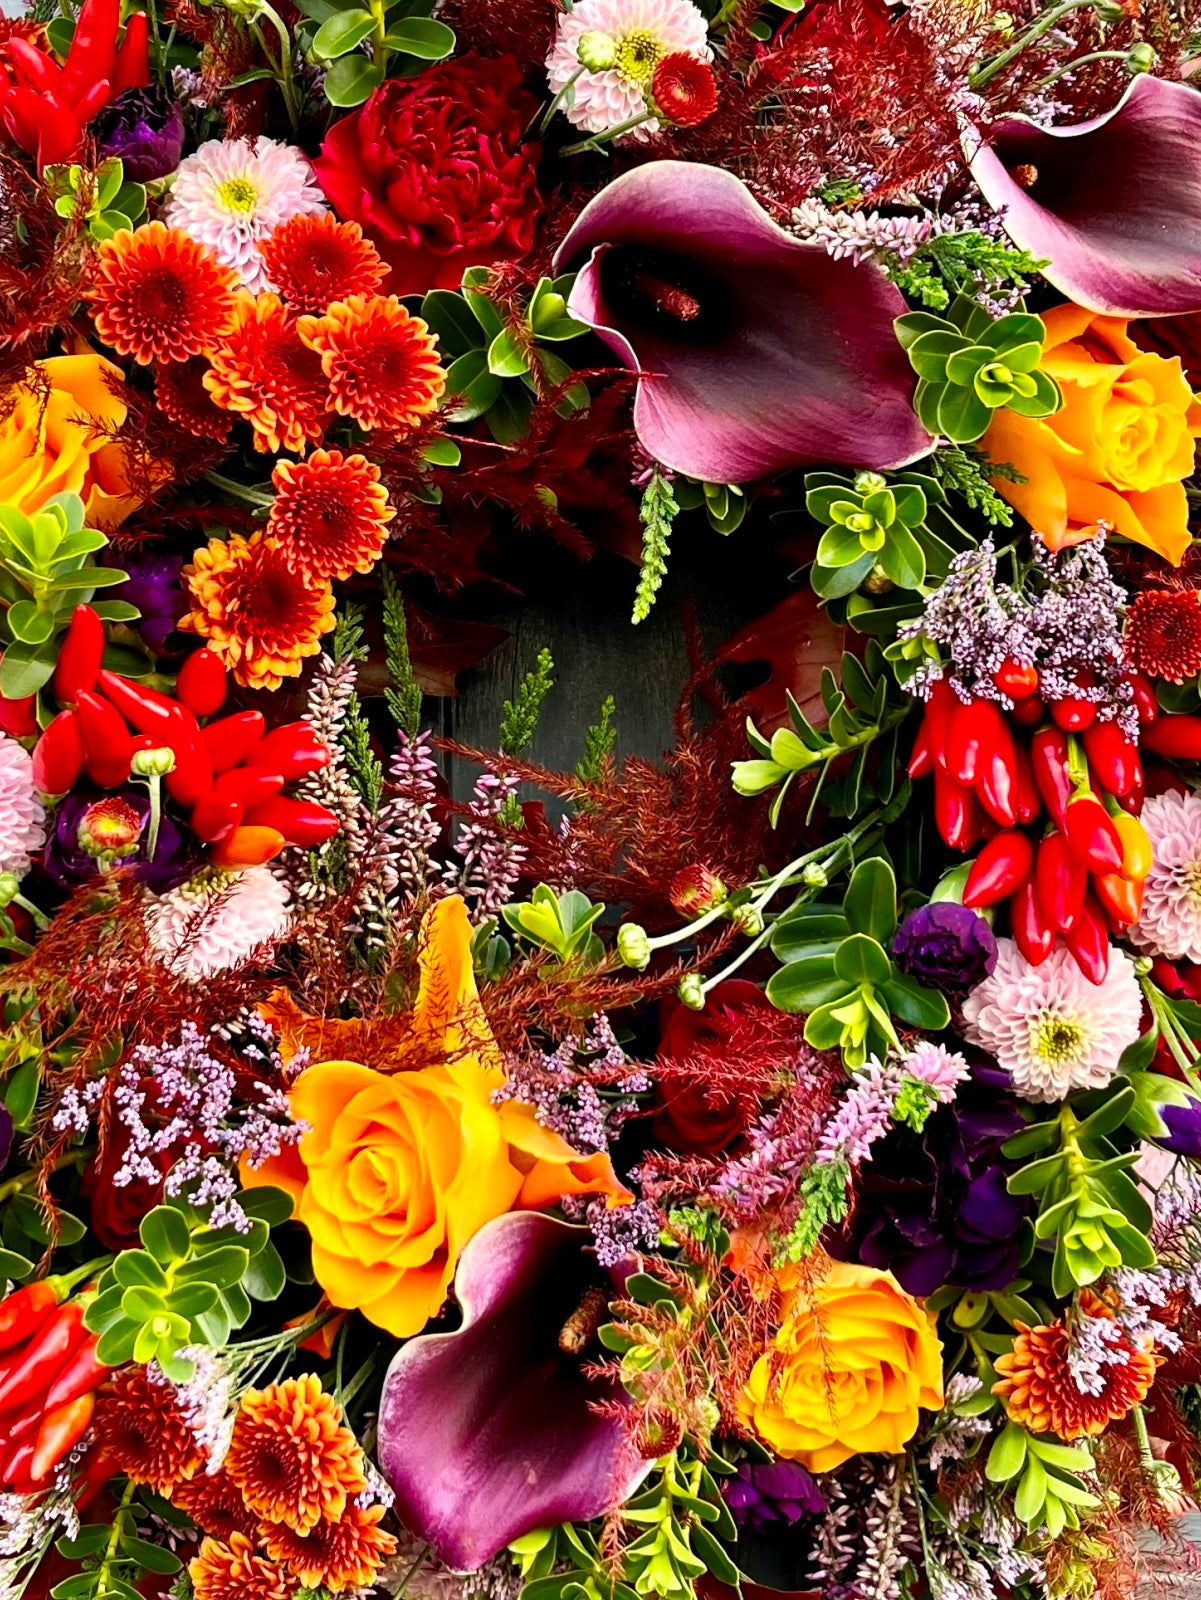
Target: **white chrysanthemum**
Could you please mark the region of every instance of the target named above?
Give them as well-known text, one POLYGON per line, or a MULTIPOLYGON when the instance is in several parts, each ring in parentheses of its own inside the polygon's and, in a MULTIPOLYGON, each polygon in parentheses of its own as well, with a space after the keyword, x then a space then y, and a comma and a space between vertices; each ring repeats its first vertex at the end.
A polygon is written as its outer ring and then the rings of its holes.
POLYGON ((1122 1052, 1139 1037, 1142 1000, 1133 965, 1126 953, 1110 947, 1108 973, 1099 985, 1086 978, 1067 949, 1057 948, 1040 967, 1031 966, 1011 939, 1001 938, 995 971, 970 993, 963 1007, 967 1038, 990 1052, 1009 1073, 1019 1094, 1034 1103, 1056 1103, 1074 1091, 1104 1087, 1114 1075, 1122 1052))
POLYGON ((0 872, 10 872, 22 877, 29 870, 30 856, 45 843, 45 809, 34 784, 32 758, 22 745, 6 735, 0 734, 0 872))
MULTIPOLYGON (((589 133, 601 133, 647 110, 644 95, 660 60, 667 55, 681 51, 707 61, 711 59, 705 16, 690 0, 580 0, 571 10, 559 13, 555 43, 546 64, 551 92, 557 95, 580 69, 579 40, 586 34, 599 35, 612 42, 616 64, 605 70, 584 70, 575 81, 563 109, 571 124, 589 133)), ((645 137, 659 130, 659 122, 652 118, 630 134, 631 138, 645 137)))
POLYGON ((290 891, 264 865, 246 868, 234 876, 217 875, 208 880, 200 879, 172 890, 149 907, 146 914, 150 942, 165 964, 195 982, 242 964, 258 947, 279 941, 287 934, 291 923, 290 891))
POLYGON ((182 161, 161 216, 165 223, 210 248, 220 260, 238 273, 243 283, 253 294, 272 287, 261 258, 260 242, 293 216, 319 214, 327 209, 307 158, 301 151, 273 139, 210 140, 182 161))
POLYGON ((1151 841, 1153 861, 1145 883, 1142 909, 1138 920, 1128 931, 1128 938, 1139 947, 1168 958, 1201 962, 1201 796, 1167 793, 1147 799, 1140 817, 1151 841))

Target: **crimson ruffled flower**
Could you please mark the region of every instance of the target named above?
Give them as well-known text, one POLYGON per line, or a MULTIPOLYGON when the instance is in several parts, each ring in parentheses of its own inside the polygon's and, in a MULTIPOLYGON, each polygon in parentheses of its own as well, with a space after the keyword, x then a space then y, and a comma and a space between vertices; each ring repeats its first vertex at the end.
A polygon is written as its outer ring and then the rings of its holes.
POLYGON ((437 342, 424 322, 407 311, 396 296, 355 296, 331 305, 323 317, 303 316, 296 323, 301 340, 319 356, 332 408, 370 430, 379 427, 409 431, 435 410, 445 387, 445 374, 437 359, 437 342))
POLYGON ((488 59, 469 53, 435 66, 413 79, 388 79, 362 107, 333 126, 313 167, 324 191, 342 219, 358 220, 393 270, 386 288, 401 295, 459 286, 464 268, 520 259, 530 250, 541 205, 536 180, 537 144, 522 144, 523 135, 539 104, 524 88, 519 64, 510 56, 488 59))
POLYGON ((235 276, 202 245, 157 221, 133 231, 123 230, 101 244, 97 252, 94 282, 89 292, 97 335, 108 345, 142 365, 157 361, 182 361, 207 351, 229 328, 235 308, 235 276))
POLYGON ((712 68, 708 62, 686 52, 672 52, 660 61, 653 74, 651 92, 655 107, 663 119, 682 129, 694 127, 712 115, 717 105, 717 92, 712 68))
POLYGON ((260 245, 260 253, 268 275, 283 300, 299 311, 322 312, 333 302, 357 294, 374 295, 387 275, 388 268, 357 222, 340 222, 329 212, 316 215, 297 214, 279 227, 260 245))
POLYGON ((1128 608, 1124 641, 1126 656, 1131 665, 1142 672, 1179 684, 1196 677, 1201 670, 1201 596, 1194 590, 1151 589, 1137 594, 1128 608))

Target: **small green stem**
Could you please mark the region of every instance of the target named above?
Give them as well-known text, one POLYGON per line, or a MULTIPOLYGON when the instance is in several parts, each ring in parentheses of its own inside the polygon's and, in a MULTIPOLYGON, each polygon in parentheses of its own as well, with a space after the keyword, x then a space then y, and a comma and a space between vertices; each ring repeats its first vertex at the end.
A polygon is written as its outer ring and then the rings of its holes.
POLYGON ((987 84, 1034 42, 1052 28, 1071 11, 1095 4, 1095 0, 1064 0, 1060 4, 1035 21, 1015 42, 991 61, 984 64, 969 75, 969 86, 977 91, 987 84))
POLYGON ((29 913, 38 927, 44 930, 50 926, 50 919, 38 908, 21 893, 16 893, 9 903, 14 903, 20 906, 29 913))
POLYGON ((546 131, 563 101, 586 69, 582 64, 562 86, 551 100, 543 112, 532 119, 523 136, 523 141, 533 136, 541 137, 546 131))
POLYGON ((386 15, 383 0, 368 0, 368 10, 374 20, 372 39, 373 62, 379 66, 381 78, 385 76, 390 51, 386 43, 386 15))
MULTIPOLYGON (((21 1173, 0 1185, 0 1203, 36 1184, 41 1170, 36 1167, 21 1173)), ((52 1163, 50 1171, 53 1174, 72 1166, 81 1167, 90 1156, 91 1151, 81 1148, 70 1151, 59 1157, 52 1163)))
POLYGON ((654 112, 646 110, 610 128, 587 139, 565 147, 560 151, 560 155, 565 157, 591 151, 602 151, 605 146, 629 131, 645 123, 654 117, 654 112))
POLYGON ((1083 66, 1106 60, 1127 60, 1129 52, 1116 50, 1103 50, 1093 52, 1077 58, 1057 69, 1035 84, 1030 92, 1034 94, 1045 89, 1061 78, 1083 66))
POLYGON ((274 496, 266 492, 225 477, 213 471, 207 471, 204 475, 204 479, 219 491, 256 509, 268 509, 274 502, 274 496))

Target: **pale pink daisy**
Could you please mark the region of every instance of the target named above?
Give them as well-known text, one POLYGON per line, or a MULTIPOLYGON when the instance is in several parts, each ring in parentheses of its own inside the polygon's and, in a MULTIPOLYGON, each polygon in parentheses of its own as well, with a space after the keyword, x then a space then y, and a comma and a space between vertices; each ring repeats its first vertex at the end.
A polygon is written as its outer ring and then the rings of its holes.
POLYGON ((1152 845, 1152 865, 1144 885, 1144 896, 1140 918, 1128 931, 1128 938, 1138 947, 1168 958, 1201 962, 1201 796, 1167 793, 1147 799, 1140 817, 1152 845))
POLYGON ((1010 1075, 1018 1094, 1035 1103, 1055 1103, 1074 1091, 1104 1087, 1112 1079, 1123 1051, 1139 1037, 1142 999, 1133 964, 1125 953, 1111 946, 1107 976, 1097 985, 1085 977, 1066 948, 1057 949, 1038 967, 1030 965, 1011 939, 999 939, 995 971, 971 992, 963 1006, 966 1038, 988 1050, 1010 1075))
MULTIPOLYGON (((690 0, 583 0, 559 15, 555 42, 546 64, 552 94, 563 90, 576 73, 581 73, 564 99, 563 110, 571 124, 589 133, 601 133, 647 111, 645 95, 658 64, 668 54, 683 52, 707 61, 711 58, 705 16, 690 0), (589 69, 580 58, 580 40, 591 35, 583 53, 590 61, 613 60, 604 70, 589 69)), ((639 139, 659 131, 659 122, 653 117, 628 136, 639 139)))
POLYGON ((275 944, 286 936, 292 923, 289 890, 262 864, 235 873, 204 874, 161 897, 147 909, 146 919, 150 942, 164 964, 195 982, 239 966, 259 948, 275 944))
POLYGON ((30 867, 30 858, 45 842, 45 809, 34 784, 32 758, 22 745, 6 735, 0 734, 0 871, 23 877, 30 867))
POLYGON ((244 139, 230 141, 210 140, 182 161, 160 219, 211 249, 218 259, 238 273, 243 285, 253 293, 273 288, 260 255, 260 243, 279 226, 296 215, 317 215, 327 209, 307 157, 298 149, 268 138, 244 139))

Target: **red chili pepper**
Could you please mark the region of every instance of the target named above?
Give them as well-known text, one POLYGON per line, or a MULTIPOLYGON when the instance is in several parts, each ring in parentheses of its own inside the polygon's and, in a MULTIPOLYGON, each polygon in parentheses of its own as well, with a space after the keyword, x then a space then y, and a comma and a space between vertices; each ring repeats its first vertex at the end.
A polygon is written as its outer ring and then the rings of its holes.
POLYGON ((184 807, 194 806, 211 789, 213 781, 212 769, 207 750, 200 738, 196 719, 186 707, 176 704, 172 709, 163 743, 174 752, 176 766, 163 779, 169 794, 184 807))
POLYGON ((927 776, 934 770, 935 758, 930 729, 930 721, 927 713, 923 718, 917 733, 907 767, 908 776, 915 780, 927 776))
POLYGON ((210 759, 214 774, 219 774, 240 764, 264 737, 265 720, 261 712, 252 710, 235 713, 200 729, 200 740, 210 759))
POLYGON ((1037 670, 1032 664, 1022 663, 1008 657, 994 673, 993 682, 998 690, 1016 701, 1023 700, 1036 693, 1039 685, 1039 675, 1037 670))
POLYGON ((1008 724, 1003 715, 996 711, 993 746, 982 750, 979 764, 976 787, 983 806, 990 815, 1005 828, 1011 828, 1017 820, 1017 790, 1018 784, 1015 746, 1008 724))
POLYGON ((963 906, 975 909, 991 906, 1012 895, 1028 880, 1034 865, 1034 851, 1028 836, 1020 831, 1008 830, 997 834, 981 849, 968 875, 963 892, 963 906))
POLYGON ((78 605, 60 650, 53 678, 53 693, 61 704, 72 705, 79 690, 94 690, 105 645, 104 625, 90 605, 78 605))
POLYGON ((278 772, 272 772, 257 766, 245 765, 228 771, 218 776, 213 783, 212 793, 222 799, 227 798, 233 799, 248 811, 267 802, 282 790, 284 779, 278 772))
POLYGON ((89 1391, 71 1401, 46 1411, 37 1434, 35 1448, 28 1474, 36 1481, 48 1476, 52 1469, 80 1439, 90 1423, 95 1405, 95 1396, 89 1391))
POLYGON ((60 1300, 57 1284, 51 1281, 39 1281, 13 1292, 0 1303, 0 1351, 6 1351, 28 1340, 44 1323, 60 1300))
POLYGON ((247 763, 282 773, 286 783, 328 766, 330 758, 329 749, 319 740, 308 721, 298 721, 272 729, 249 755, 247 763))
POLYGON ((42 51, 18 35, 14 35, 7 43, 8 54, 16 69, 19 77, 31 89, 37 93, 52 92, 62 97, 63 91, 63 73, 62 68, 42 51))
POLYGON ((1129 792, 1142 774, 1137 745, 1125 737, 1113 720, 1095 723, 1084 731, 1083 742, 1091 771, 1103 789, 1114 796, 1122 796, 1129 792))
POLYGON ((1015 724, 1022 727, 1033 727, 1043 720, 1045 709, 1044 704, 1040 697, 1035 696, 1015 702, 1014 708, 1009 714, 1011 721, 1015 724))
POLYGON ((24 1493, 33 1483, 31 1468, 36 1447, 36 1430, 23 1434, 10 1448, 5 1440, 3 1451, 3 1463, 0 1467, 0 1483, 6 1483, 13 1492, 24 1493))
POLYGON ((1121 869, 1123 858, 1122 840, 1113 822, 1098 799, 1090 793, 1074 798, 1067 807, 1064 832, 1071 853, 1088 869, 1101 875, 1121 869))
POLYGON ((238 827, 225 839, 216 845, 210 853, 210 859, 215 866, 226 868, 239 868, 263 864, 278 855, 286 847, 286 840, 278 830, 264 826, 243 826, 238 827))
POLYGON ((77 713, 69 709, 59 713, 44 730, 33 751, 33 774, 35 786, 45 795, 60 795, 69 792, 78 781, 83 771, 85 753, 81 727, 77 713))
POLYGON ((1010 923, 1012 935, 1020 952, 1032 966, 1038 966, 1049 957, 1055 947, 1057 935, 1039 905, 1034 882, 1028 880, 1010 900, 1010 923))
POLYGON ((1027 824, 1035 820, 1042 810, 1042 799, 1035 781, 1029 753, 1023 745, 1015 743, 1014 750, 1016 782, 1014 806, 1018 823, 1027 824))
POLYGON ((1036 784, 1047 810, 1058 827, 1062 829, 1068 803, 1074 788, 1068 769, 1068 747, 1066 735, 1057 728, 1044 728, 1037 731, 1031 741, 1030 754, 1036 784))
POLYGON ((245 819, 248 825, 273 827, 283 835, 288 844, 305 848, 316 848, 336 835, 340 827, 339 819, 327 809, 315 803, 279 795, 248 811, 245 819))
POLYGON ((1161 715, 1153 724, 1144 726, 1140 741, 1142 746, 1161 756, 1192 761, 1201 760, 1201 716, 1187 714, 1161 715))
POLYGON ((72 1402, 81 1395, 95 1390, 108 1376, 113 1369, 96 1358, 99 1337, 91 1334, 79 1345, 46 1393, 42 1409, 46 1412, 72 1402))
POLYGON ((133 739, 124 720, 113 706, 100 695, 81 687, 77 692, 77 712, 85 750, 85 770, 89 779, 101 788, 116 788, 128 779, 133 751, 133 739))
POLYGON ((93 84, 84 94, 74 107, 74 113, 81 126, 85 126, 95 115, 109 103, 111 96, 109 80, 105 79, 93 84))
MULTIPOLYGON (((0 695, 0 731, 18 739, 32 737, 38 733, 37 713, 37 694, 14 699, 0 695)), ((4 654, 0 652, 0 662, 4 654)))
POLYGON ((202 797, 190 815, 189 825, 198 838, 207 843, 216 843, 232 834, 240 825, 243 819, 243 808, 237 800, 231 797, 221 798, 212 791, 202 797))
POLYGON ((178 700, 198 718, 213 716, 225 701, 227 690, 227 672, 216 654, 205 646, 191 653, 181 667, 175 684, 178 700))
POLYGON ((1131 687, 1134 701, 1141 723, 1145 726, 1155 722, 1160 714, 1157 698, 1153 686, 1145 676, 1138 672, 1131 672, 1126 675, 1131 687))
POLYGON ((1041 915, 1054 931, 1067 933, 1079 915, 1088 883, 1088 869, 1070 853, 1062 834, 1054 832, 1044 838, 1039 847, 1036 861, 1034 882, 1041 915))
POLYGON ((127 21, 123 38, 116 54, 111 82, 111 93, 113 100, 131 88, 144 88, 150 85, 149 46, 149 20, 146 12, 133 12, 127 21))
POLYGON ((0 1380, 0 1409, 8 1409, 22 1404, 45 1391, 60 1372, 75 1349, 87 1336, 83 1327, 83 1308, 77 1300, 62 1305, 43 1325, 21 1352, 21 1358, 0 1380))
POLYGON ((947 764, 947 740, 951 718, 954 712, 962 703, 946 678, 939 678, 933 684, 930 696, 926 703, 925 723, 929 733, 931 747, 936 763, 945 769, 947 764))
POLYGON ((72 41, 64 66, 64 93, 67 101, 74 106, 90 86, 101 80, 111 81, 116 57, 116 46, 120 20, 120 0, 83 0, 72 41))
MULTIPOLYGON (((148 686, 133 682, 113 672, 101 669, 97 678, 98 687, 136 731, 165 737, 176 702, 148 686)), ((161 742, 167 744, 167 739, 162 737, 161 742)))
POLYGON ((981 808, 973 790, 959 783, 940 767, 935 770, 935 818, 939 834, 950 847, 965 852, 971 849, 981 835, 983 819, 981 808))
POLYGON ((1109 954, 1109 936, 1096 902, 1091 895, 1087 895, 1080 912, 1071 929, 1065 933, 1065 942, 1079 969, 1092 983, 1098 985, 1103 982, 1107 974, 1109 954))
POLYGON ((1141 914, 1145 888, 1144 881, 1131 881, 1116 873, 1093 877, 1093 891, 1102 909, 1112 919, 1117 931, 1136 922, 1141 914))
POLYGON ((1093 702, 1074 696, 1069 696, 1050 703, 1050 715, 1058 727, 1069 732, 1079 732, 1090 726, 1094 722, 1096 715, 1096 706, 1093 702))
POLYGON ((975 699, 965 703, 959 703, 951 714, 946 742, 946 770, 958 782, 969 785, 975 783, 984 756, 991 752, 991 737, 995 730, 985 708, 991 703, 975 699))

